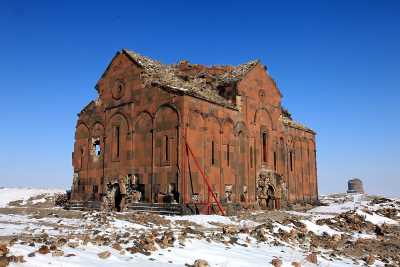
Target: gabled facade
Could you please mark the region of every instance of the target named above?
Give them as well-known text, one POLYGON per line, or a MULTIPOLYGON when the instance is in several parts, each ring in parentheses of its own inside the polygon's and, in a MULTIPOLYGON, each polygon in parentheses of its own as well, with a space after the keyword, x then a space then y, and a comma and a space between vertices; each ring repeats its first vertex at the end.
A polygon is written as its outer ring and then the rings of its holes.
POLYGON ((117 53, 97 84, 98 98, 87 105, 78 115, 73 156, 74 180, 72 188, 72 199, 76 201, 101 201, 107 191, 107 184, 114 184, 118 186, 123 198, 128 198, 126 179, 141 196, 134 201, 155 202, 175 202, 183 204, 201 204, 209 199, 209 192, 201 171, 205 173, 214 193, 222 203, 258 204, 262 206, 278 208, 288 203, 313 202, 318 197, 315 134, 312 130, 293 121, 281 105, 282 96, 274 81, 268 74, 265 67, 257 60, 237 66, 203 66, 183 61, 173 65, 165 65, 127 50, 123 50, 117 53), (193 157, 187 157, 186 141, 193 152, 202 170, 196 166, 193 157))

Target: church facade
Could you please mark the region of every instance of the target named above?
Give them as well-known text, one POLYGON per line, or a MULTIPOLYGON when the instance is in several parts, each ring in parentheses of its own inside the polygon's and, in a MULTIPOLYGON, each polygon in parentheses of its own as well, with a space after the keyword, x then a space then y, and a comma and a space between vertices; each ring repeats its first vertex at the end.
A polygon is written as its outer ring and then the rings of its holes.
POLYGON ((103 201, 113 187, 122 195, 122 202, 127 201, 154 203, 176 203, 186 205, 201 205, 208 202, 233 203, 247 205, 257 205, 267 208, 278 208, 293 203, 311 203, 318 199, 315 132, 292 119, 290 113, 281 106, 282 96, 274 81, 260 61, 253 61, 237 66, 206 66, 182 61, 176 64, 164 64, 125 49, 116 54, 96 85, 98 97, 87 105, 78 115, 72 158, 74 173, 71 195, 72 201, 103 201))

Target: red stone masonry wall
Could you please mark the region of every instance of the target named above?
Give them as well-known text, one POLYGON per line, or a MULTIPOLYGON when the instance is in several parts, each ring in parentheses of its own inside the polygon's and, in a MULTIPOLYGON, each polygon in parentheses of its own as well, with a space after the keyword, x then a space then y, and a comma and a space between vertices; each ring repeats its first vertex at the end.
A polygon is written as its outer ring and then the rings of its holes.
POLYGON ((233 198, 235 202, 254 202, 256 186, 255 182, 259 171, 262 167, 273 170, 282 175, 288 189, 289 202, 309 202, 318 198, 315 150, 315 135, 312 131, 299 127, 282 123, 281 116, 281 94, 261 64, 256 65, 238 84, 236 102, 238 109, 229 108, 201 99, 186 95, 178 91, 174 92, 149 84, 145 84, 141 76, 143 69, 123 53, 118 53, 98 83, 99 98, 91 103, 80 113, 76 128, 74 150, 72 159, 75 175, 79 176, 79 183, 72 186, 72 198, 76 200, 100 200, 106 183, 130 174, 137 176, 145 191, 145 201, 152 202, 156 201, 154 195, 159 192, 167 192, 169 184, 173 184, 179 192, 179 202, 191 202, 193 194, 198 194, 201 202, 207 199, 207 188, 192 159, 187 160, 185 152, 184 141, 185 137, 209 179, 215 193, 223 199, 226 185, 233 185, 233 198), (246 187, 248 192, 247 199, 241 198, 246 187), (100 145, 100 153, 96 155, 96 144, 100 145), (266 139, 265 147, 262 139, 266 139))

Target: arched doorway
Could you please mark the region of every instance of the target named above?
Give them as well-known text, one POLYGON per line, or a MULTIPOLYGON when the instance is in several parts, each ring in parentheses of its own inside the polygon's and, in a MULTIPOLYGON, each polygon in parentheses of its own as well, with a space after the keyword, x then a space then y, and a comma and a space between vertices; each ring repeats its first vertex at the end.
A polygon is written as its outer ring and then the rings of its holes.
POLYGON ((256 183, 257 188, 256 195, 258 204, 261 209, 266 209, 271 210, 275 209, 278 205, 276 203, 276 198, 281 196, 277 196, 276 183, 277 185, 276 176, 273 171, 265 169, 261 169, 258 175, 256 183))
POLYGON ((121 211, 122 194, 121 193, 120 187, 118 182, 115 182, 112 187, 113 194, 112 192, 112 194, 114 202, 114 207, 117 212, 121 211))
POLYGON ((266 201, 267 207, 269 210, 273 210, 275 207, 275 191, 272 185, 268 185, 267 193, 267 197, 266 201))

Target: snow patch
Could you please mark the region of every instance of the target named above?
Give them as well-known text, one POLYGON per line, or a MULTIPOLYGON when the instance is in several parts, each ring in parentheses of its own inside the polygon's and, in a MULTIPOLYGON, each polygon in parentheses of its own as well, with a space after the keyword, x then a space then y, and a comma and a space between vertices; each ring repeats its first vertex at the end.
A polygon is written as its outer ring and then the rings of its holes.
POLYGON ((365 212, 361 210, 357 210, 356 213, 361 216, 365 217, 365 220, 372 223, 373 224, 377 225, 388 224, 398 224, 398 222, 389 218, 373 213, 372 214, 372 215, 365 212))
POLYGON ((331 228, 327 225, 318 225, 308 220, 301 220, 302 223, 306 225, 307 229, 317 235, 321 235, 325 233, 331 236, 337 234, 341 235, 340 234, 342 233, 331 228))
POLYGON ((21 200, 25 202, 26 201, 32 197, 44 194, 49 195, 53 195, 57 193, 65 193, 65 189, 50 189, 28 188, 0 188, 0 208, 5 207, 7 207, 10 201, 11 202, 21 200))
POLYGON ((235 224, 235 222, 233 221, 228 217, 217 215, 186 215, 184 216, 164 216, 165 218, 170 220, 174 222, 177 220, 186 220, 200 225, 206 228, 215 228, 219 226, 216 226, 209 223, 228 224, 235 224))

